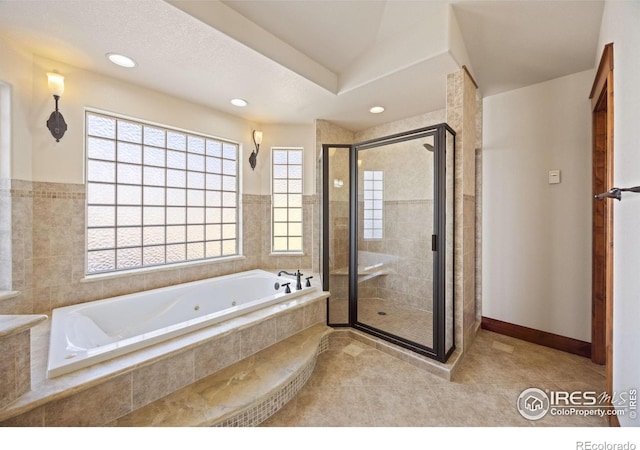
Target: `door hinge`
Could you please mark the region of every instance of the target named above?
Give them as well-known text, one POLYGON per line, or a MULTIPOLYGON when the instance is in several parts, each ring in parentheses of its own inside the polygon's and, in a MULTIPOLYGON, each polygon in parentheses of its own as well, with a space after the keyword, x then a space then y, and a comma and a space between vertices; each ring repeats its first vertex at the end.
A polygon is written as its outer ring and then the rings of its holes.
POLYGON ((432 251, 437 251, 437 235, 432 235, 432 251))

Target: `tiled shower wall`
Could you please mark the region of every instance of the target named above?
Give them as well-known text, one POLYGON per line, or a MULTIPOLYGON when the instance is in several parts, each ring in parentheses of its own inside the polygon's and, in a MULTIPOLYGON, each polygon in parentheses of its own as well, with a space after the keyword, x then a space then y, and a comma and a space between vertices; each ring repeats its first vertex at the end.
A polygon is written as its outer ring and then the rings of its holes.
POLYGON ((384 240, 359 240, 359 246, 361 250, 398 256, 400 260, 389 264, 389 274, 365 281, 359 288, 359 296, 366 298, 377 298, 431 312, 433 308, 433 261, 431 249, 431 242, 433 215, 433 200, 428 199, 420 200, 393 200, 384 202, 384 240))
MULTIPOLYGON (((350 144, 443 122, 447 122, 456 132, 455 190, 455 224, 453 236, 455 248, 454 288, 455 294, 455 345, 463 350, 472 343, 476 328, 480 320, 482 304, 481 283, 482 264, 481 257, 482 233, 481 223, 482 203, 482 175, 481 171, 482 157, 482 100, 473 81, 464 68, 447 77, 447 109, 385 124, 354 134, 325 121, 317 121, 316 127, 317 139, 317 151, 319 157, 322 143, 333 144, 350 144)), ((381 277, 375 281, 370 282, 371 295, 379 296, 381 291, 381 283, 392 286, 389 293, 402 292, 411 289, 411 283, 394 282, 391 277, 381 277)), ((408 271, 421 267, 409 263, 408 271)), ((414 279, 424 273, 409 272, 414 279)), ((333 298, 335 285, 331 284, 333 298)), ((385 217, 395 217, 387 215, 385 203, 385 217)))
MULTIPOLYGON (((365 157, 369 163, 385 171, 384 236, 382 240, 360 240, 359 249, 398 256, 400 260, 390 264, 389 274, 365 282, 359 294, 378 298, 428 311, 433 310, 433 262, 431 248, 431 236, 433 232, 433 194, 431 177, 433 176, 432 160, 422 146, 413 140, 395 145, 392 153, 387 150, 367 151, 365 157)), ((444 109, 377 126, 357 133, 355 137, 357 141, 363 141, 425 127, 445 122, 446 113, 444 109)))
POLYGON ((270 270, 287 269, 311 269, 317 259, 313 257, 313 241, 318 229, 314 208, 318 202, 316 196, 303 196, 304 244, 304 256, 271 255, 270 226, 270 196, 242 195, 243 258, 230 261, 215 261, 156 269, 128 275, 121 274, 113 277, 97 277, 85 279, 85 186, 81 184, 52 183, 11 180, 9 190, 0 191, 1 206, 11 209, 11 230, 4 230, 0 221, 0 239, 10 234, 11 252, 0 252, 12 255, 10 283, 0 289, 21 292, 18 296, 0 301, 0 314, 22 314, 41 313, 48 314, 55 308, 135 292, 258 268, 270 270))
MULTIPOLYGON (((378 298, 432 312, 432 299, 433 265, 430 248, 433 213, 433 200, 393 200, 384 202, 384 240, 359 240, 359 250, 398 256, 400 261, 388 264, 388 275, 369 279, 359 284, 359 298, 378 298)), ((330 283, 332 299, 347 299, 348 291, 348 248, 349 244, 348 225, 348 202, 330 202, 331 237, 330 242, 330 261, 332 272, 330 283)), ((363 216, 361 204, 360 219, 363 216)), ((361 219, 360 230, 363 225, 361 219)))
MULTIPOLYGON (((344 272, 344 275, 331 275, 330 280, 330 286, 332 299, 346 299, 348 290, 348 279, 346 269, 348 265, 348 221, 349 213, 348 194, 349 190, 348 167, 348 150, 339 149, 330 161, 336 164, 330 168, 332 176, 343 180, 344 184, 342 188, 337 189, 333 187, 333 179, 328 180, 330 192, 330 236, 330 271, 344 272)), ((316 120, 316 170, 318 174, 322 173, 322 156, 322 144, 352 144, 354 140, 354 133, 325 120, 316 120)), ((322 176, 317 176, 316 181, 316 192, 320 193, 322 189, 322 176)), ((331 320, 336 323, 347 322, 347 317, 331 320)), ((320 215, 320 204, 314 210, 320 215)), ((318 233, 319 239, 314 245, 318 245, 322 236, 318 233)))

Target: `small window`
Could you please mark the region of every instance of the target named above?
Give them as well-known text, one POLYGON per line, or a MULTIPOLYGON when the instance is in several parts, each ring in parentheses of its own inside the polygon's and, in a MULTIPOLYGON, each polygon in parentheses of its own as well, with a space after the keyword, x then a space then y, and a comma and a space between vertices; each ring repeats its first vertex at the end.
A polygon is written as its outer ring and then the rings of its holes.
POLYGON ((383 239, 383 171, 370 171, 364 170, 364 226, 363 235, 364 239, 383 239))
POLYGON ((286 149, 282 148, 273 148, 272 153, 272 251, 286 253, 301 253, 303 249, 303 222, 302 193, 303 181, 302 177, 303 169, 303 149, 299 148, 286 149))
POLYGON ((93 274, 230 256, 239 254, 238 200, 238 144, 211 137, 127 119, 87 111, 86 121, 87 185, 87 274, 93 274))

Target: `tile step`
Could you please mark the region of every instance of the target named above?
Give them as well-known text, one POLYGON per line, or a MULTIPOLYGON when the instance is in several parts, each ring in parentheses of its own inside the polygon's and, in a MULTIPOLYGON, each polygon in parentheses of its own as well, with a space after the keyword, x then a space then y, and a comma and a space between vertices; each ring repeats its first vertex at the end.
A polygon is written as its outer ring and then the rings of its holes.
POLYGON ((219 426, 256 426, 280 409, 299 391, 311 375, 315 366, 317 355, 328 348, 328 336, 333 330, 325 325, 319 324, 302 331, 232 365, 138 409, 112 422, 108 425, 121 427, 168 426, 172 427, 219 426))

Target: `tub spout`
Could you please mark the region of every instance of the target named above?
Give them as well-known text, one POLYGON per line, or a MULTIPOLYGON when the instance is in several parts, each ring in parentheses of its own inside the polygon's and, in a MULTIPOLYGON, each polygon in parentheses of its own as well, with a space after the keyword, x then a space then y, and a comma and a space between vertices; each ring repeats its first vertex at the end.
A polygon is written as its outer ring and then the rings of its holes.
POLYGON ((279 271, 277 275, 279 278, 283 274, 296 278, 296 290, 301 290, 302 288, 301 278, 304 274, 301 273, 299 269, 298 269, 296 273, 290 273, 284 270, 279 271))

